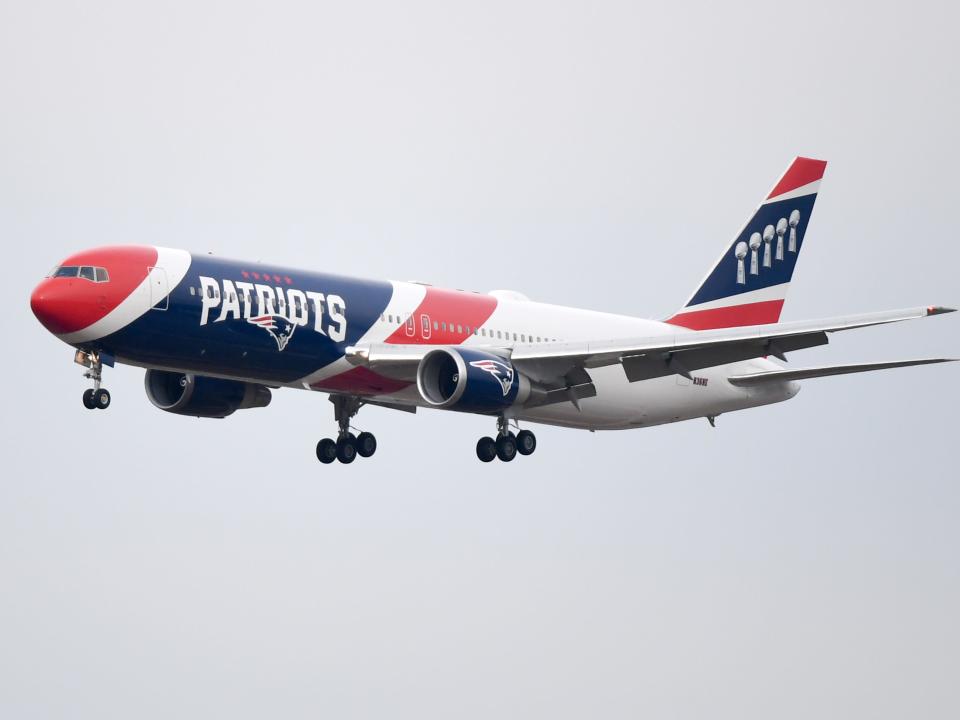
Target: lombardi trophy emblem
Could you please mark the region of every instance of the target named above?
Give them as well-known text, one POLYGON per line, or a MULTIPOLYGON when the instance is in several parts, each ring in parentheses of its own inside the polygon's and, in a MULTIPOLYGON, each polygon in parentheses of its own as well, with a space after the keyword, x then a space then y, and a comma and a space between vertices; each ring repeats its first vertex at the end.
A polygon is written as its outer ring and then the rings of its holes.
POLYGON ((751 251, 750 272, 751 275, 757 275, 759 272, 759 248, 761 244, 761 236, 759 232, 755 232, 750 236, 749 245, 751 251))
POLYGON ((774 227, 773 225, 768 225, 764 228, 762 237, 764 244, 763 266, 768 268, 772 266, 771 247, 771 243, 775 234, 774 227))
POLYGON ((737 261, 737 284, 744 285, 746 282, 744 260, 747 254, 747 244, 741 241, 736 245, 735 254, 737 261))
POLYGON ((788 225, 786 218, 781 218, 777 223, 776 228, 777 242, 775 259, 780 260, 784 260, 784 236, 786 233, 788 225))
POLYGON ((797 252, 797 229, 800 219, 800 211, 795 209, 790 213, 789 220, 790 233, 789 236, 789 243, 788 248, 790 252, 797 252))

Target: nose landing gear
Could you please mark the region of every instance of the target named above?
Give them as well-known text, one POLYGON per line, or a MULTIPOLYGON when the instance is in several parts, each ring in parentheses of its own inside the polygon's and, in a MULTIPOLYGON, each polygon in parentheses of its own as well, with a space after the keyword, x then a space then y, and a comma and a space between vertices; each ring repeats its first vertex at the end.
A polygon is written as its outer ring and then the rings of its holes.
POLYGON ((99 353, 87 353, 83 351, 76 351, 75 362, 87 368, 83 376, 93 381, 93 388, 85 390, 82 397, 83 405, 88 409, 105 409, 109 407, 111 400, 110 391, 101 387, 102 371, 103 363, 99 353))
POLYGON ((357 397, 333 395, 329 398, 334 405, 334 415, 339 427, 338 436, 336 440, 325 438, 318 442, 316 452, 318 460, 324 464, 329 464, 337 460, 343 464, 353 463, 357 456, 365 458, 370 457, 374 454, 377 448, 377 442, 375 436, 368 432, 362 432, 358 435, 354 435, 351 431, 350 421, 358 412, 363 403, 357 397))
POLYGON ((477 457, 483 462, 487 463, 498 457, 503 462, 511 462, 518 453, 522 455, 530 455, 535 451, 537 443, 535 435, 530 430, 522 430, 515 434, 509 430, 509 421, 500 416, 497 421, 498 434, 496 439, 489 437, 483 437, 477 442, 476 451, 477 457))

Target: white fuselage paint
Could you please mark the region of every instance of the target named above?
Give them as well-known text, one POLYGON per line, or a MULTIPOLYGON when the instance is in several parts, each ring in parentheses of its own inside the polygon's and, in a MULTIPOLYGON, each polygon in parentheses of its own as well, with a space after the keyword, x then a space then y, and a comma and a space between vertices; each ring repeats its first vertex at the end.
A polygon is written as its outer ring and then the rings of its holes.
MULTIPOLYGON (((569 401, 528 409, 513 407, 506 414, 519 420, 576 428, 596 430, 630 429, 711 416, 791 399, 800 389, 797 382, 772 383, 750 389, 732 385, 726 379, 733 375, 783 369, 770 360, 760 358, 696 371, 692 381, 678 375, 630 383, 619 365, 588 370, 597 391, 596 397, 581 400, 579 409, 569 401)), ((566 342, 600 341, 621 338, 645 338, 694 332, 684 328, 651 320, 523 300, 511 300, 498 293, 499 300, 495 311, 481 328, 488 335, 472 334, 459 346, 479 349, 511 347, 525 338, 526 343, 556 339, 553 348, 566 342)), ((393 298, 383 316, 393 315, 394 322, 378 320, 357 344, 382 342, 400 328, 424 296, 424 289, 416 284, 395 282, 393 298)), ((383 402, 429 407, 414 384, 398 393, 376 397, 383 402)), ((314 374, 289 386, 309 389, 309 383, 348 370, 351 366, 343 359, 314 374)))

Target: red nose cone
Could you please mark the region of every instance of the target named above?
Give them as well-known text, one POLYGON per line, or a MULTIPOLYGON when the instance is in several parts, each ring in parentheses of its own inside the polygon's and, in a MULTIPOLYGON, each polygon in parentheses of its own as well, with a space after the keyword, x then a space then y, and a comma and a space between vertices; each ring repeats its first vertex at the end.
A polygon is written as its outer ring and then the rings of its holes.
POLYGON ((91 275, 65 274, 60 277, 48 277, 39 284, 31 295, 31 308, 38 319, 50 332, 60 335, 75 333, 89 328, 115 310, 145 281, 151 268, 156 265, 158 254, 155 248, 143 246, 112 246, 81 251, 63 260, 60 267, 98 268, 104 270, 104 280, 98 274, 96 282, 91 275))
POLYGON ((74 327, 72 304, 64 283, 46 279, 37 286, 33 292, 30 299, 31 309, 39 321, 52 333, 61 334, 71 331, 74 327))

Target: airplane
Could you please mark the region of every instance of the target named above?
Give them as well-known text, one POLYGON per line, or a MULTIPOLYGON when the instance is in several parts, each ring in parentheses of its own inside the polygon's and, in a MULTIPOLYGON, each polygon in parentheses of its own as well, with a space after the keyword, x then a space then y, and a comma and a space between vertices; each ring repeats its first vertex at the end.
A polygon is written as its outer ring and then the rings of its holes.
POLYGON ((953 312, 950 308, 932 306, 797 322, 778 322, 806 235, 826 161, 796 157, 681 309, 663 322, 536 302, 516 291, 468 292, 413 282, 368 280, 151 246, 112 246, 81 251, 61 261, 31 293, 31 311, 50 332, 75 349, 74 358, 93 385, 82 394, 87 409, 107 409, 112 399, 102 384, 103 367, 121 363, 145 368, 145 394, 158 409, 185 416, 225 418, 237 410, 268 406, 272 389, 295 388, 326 393, 333 404, 338 436, 319 440, 315 452, 320 463, 346 463, 375 454, 377 438, 367 430, 354 435, 353 419, 365 404, 409 411, 426 408, 481 414, 495 420, 496 432, 477 441, 475 454, 483 463, 533 454, 538 444, 533 432, 519 423, 538 423, 593 431, 638 428, 700 418, 713 423, 722 414, 788 400, 798 394, 799 380, 951 361, 937 358, 786 369, 786 354, 826 344, 833 333, 953 312))

